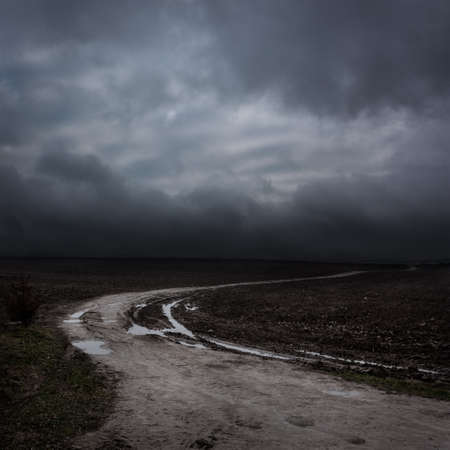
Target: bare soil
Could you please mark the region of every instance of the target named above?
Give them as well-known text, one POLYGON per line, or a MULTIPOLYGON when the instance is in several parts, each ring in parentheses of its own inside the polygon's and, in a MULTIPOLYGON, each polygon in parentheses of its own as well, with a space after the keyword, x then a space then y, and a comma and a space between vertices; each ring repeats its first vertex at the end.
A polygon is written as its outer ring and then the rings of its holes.
POLYGON ((446 267, 408 271, 390 271, 367 273, 348 278, 309 281, 276 285, 235 287, 197 293, 188 300, 199 308, 192 311, 181 307, 174 310, 175 317, 195 333, 212 335, 225 340, 253 346, 257 346, 280 353, 297 354, 302 350, 312 351, 352 359, 361 359, 393 365, 434 369, 450 369, 450 269, 446 267))
POLYGON ((373 265, 270 261, 174 259, 69 259, 47 258, 49 259, 0 259, 0 284, 28 275, 33 286, 39 290, 41 298, 48 303, 75 301, 96 296, 121 292, 128 292, 170 287, 208 285, 244 281, 273 279, 336 273, 359 268, 367 268, 372 269, 378 267, 373 265))
MULTIPOLYGON (((80 324, 63 324, 70 340, 89 339, 103 341, 111 354, 90 357, 111 374, 120 374, 114 410, 108 418, 97 416, 95 424, 103 423, 99 430, 86 433, 92 425, 80 409, 79 437, 71 444, 78 448, 348 448, 359 445, 369 448, 450 448, 450 419, 447 402, 401 395, 388 395, 376 389, 311 370, 303 366, 246 355, 237 355, 229 352, 185 347, 167 339, 132 336, 126 332, 130 308, 141 300, 142 294, 119 294, 153 289, 219 284, 244 281, 294 278, 368 268, 364 266, 348 265, 235 261, 74 260, 0 260, 0 286, 25 274, 31 275, 31 283, 46 303, 41 307, 38 321, 43 330, 53 330, 71 313, 88 310, 80 324)), ((247 300, 257 301, 272 292, 266 311, 267 324, 289 322, 289 318, 275 321, 270 318, 279 309, 292 312, 293 301, 283 304, 283 298, 294 298, 301 289, 328 295, 327 306, 321 313, 331 318, 340 305, 330 302, 344 280, 317 281, 293 285, 254 286, 247 288, 225 288, 194 299, 200 308, 183 315, 181 321, 189 327, 235 341, 253 344, 252 333, 239 331, 240 315, 248 318, 248 327, 257 332, 258 313, 246 302, 233 297, 238 313, 231 315, 219 311, 230 297, 223 297, 219 309, 212 299, 224 292, 248 291, 247 300), (234 327, 229 336, 217 326, 222 320, 234 327), (208 313, 203 319, 209 321, 202 329, 198 315, 208 313), (285 289, 283 296, 276 294, 279 289, 285 289)), ((445 317, 448 306, 448 278, 433 275, 416 288, 418 297, 407 297, 406 305, 413 298, 420 304, 424 292, 436 290, 432 299, 423 301, 422 309, 426 316, 427 304, 437 313, 427 316, 427 324, 437 315, 445 317)), ((45 438, 47 422, 59 432, 64 431, 58 419, 32 413, 34 429, 29 448, 33 446, 33 439, 45 438)), ((295 342, 275 339, 272 332, 271 339, 262 337, 256 344, 277 349, 295 342)), ((95 403, 96 396, 92 391, 90 409, 100 406, 105 412, 113 403, 95 403)), ((376 294, 383 283, 377 278, 365 286, 376 294)), ((442 357, 435 356, 422 364, 431 367, 442 363, 442 357)), ((436 336, 440 345, 444 341, 441 320, 436 336)), ((24 417, 19 410, 16 440, 21 439, 20 422, 24 417)), ((328 348, 319 340, 311 342, 312 348, 328 348)), ((50 402, 46 410, 57 411, 60 404, 50 402)), ((84 375, 88 378, 96 372, 93 364, 84 375)), ((317 330, 327 331, 324 317, 322 329, 317 319, 317 330)), ((360 349, 351 347, 348 354, 360 354, 360 349)), ((44 387, 48 372, 38 382, 44 387)), ((9 355, 2 365, 8 370, 9 355)), ((395 285, 396 273, 391 278, 391 287, 395 285)), ((359 280, 345 280, 351 286, 359 280)), ((146 317, 157 312, 149 308, 146 317)), ((411 315, 414 320, 422 314, 418 312, 411 315)), ((59 359, 49 346, 48 353, 59 359)), ((173 310, 181 315, 184 307, 173 310)), ((57 337, 56 346, 65 341, 57 337)), ((378 316, 369 314, 372 323, 378 316)), ((405 273, 409 278, 418 273, 405 273)), ((312 298, 310 312, 314 311, 312 298)), ((378 354, 370 348, 373 356, 378 354)))
MULTIPOLYGON (((199 448, 235 449, 324 448, 348 449, 358 444, 371 449, 389 448, 402 449, 449 449, 450 435, 450 419, 448 403, 432 399, 401 395, 390 395, 369 386, 343 380, 331 375, 311 370, 302 365, 245 354, 237 354, 205 348, 192 348, 178 344, 178 337, 136 336, 127 333, 128 315, 130 308, 146 299, 150 302, 170 302, 188 293, 185 288, 143 293, 114 295, 94 299, 76 306, 78 310, 90 311, 83 316, 81 324, 65 323, 64 328, 72 340, 101 340, 111 352, 94 358, 122 375, 117 402, 113 413, 99 430, 83 435, 73 443, 78 448, 111 448, 118 441, 118 448, 156 449, 199 448)), ((74 305, 65 312, 75 313, 74 305)))
POLYGON ((185 286, 211 285, 232 282, 286 278, 301 276, 322 275, 362 268, 374 269, 378 266, 366 265, 271 261, 256 261, 168 259, 120 259, 84 258, 32 258, 28 259, 0 259, 0 328, 7 319, 2 298, 2 289, 27 277, 36 295, 44 306, 40 308, 40 318, 46 320, 49 312, 54 306, 114 293, 143 291, 151 289, 185 286))
MULTIPOLYGON (((11 446, 15 448, 69 448, 68 439, 75 434, 82 434, 100 425, 112 407, 116 380, 111 374, 106 379, 102 370, 87 357, 74 349, 59 330, 62 318, 70 304, 77 305, 83 300, 101 295, 187 285, 204 285, 236 281, 268 279, 272 277, 287 277, 300 274, 324 274, 347 269, 340 265, 252 261, 171 260, 112 259, 0 259, 0 446, 11 446), (34 326, 30 328, 7 324, 14 318, 8 317, 6 305, 7 295, 12 283, 20 282, 24 277, 28 279, 34 295, 40 304, 34 326)), ((119 437, 115 436, 106 445, 108 449, 115 445, 119 448, 126 447, 119 437)), ((149 310, 145 316, 152 317, 149 310)))

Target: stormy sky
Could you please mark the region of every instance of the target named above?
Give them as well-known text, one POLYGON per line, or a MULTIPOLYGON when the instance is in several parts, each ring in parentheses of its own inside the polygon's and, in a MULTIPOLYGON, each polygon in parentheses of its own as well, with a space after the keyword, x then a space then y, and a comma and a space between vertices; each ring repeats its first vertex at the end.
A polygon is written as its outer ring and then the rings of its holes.
POLYGON ((340 0, 141 0, 0 0, 0 256, 144 256, 274 258, 328 260, 409 260, 450 258, 450 1, 388 0, 384 1, 340 0))

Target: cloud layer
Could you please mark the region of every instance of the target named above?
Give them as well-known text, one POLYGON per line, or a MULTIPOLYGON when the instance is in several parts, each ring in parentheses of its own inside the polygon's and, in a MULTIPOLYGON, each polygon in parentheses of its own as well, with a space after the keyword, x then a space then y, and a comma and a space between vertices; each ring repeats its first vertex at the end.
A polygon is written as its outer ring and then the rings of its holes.
POLYGON ((183 256, 390 260, 449 258, 450 252, 450 203, 449 108, 450 100, 450 7, 447 2, 405 0, 375 2, 294 1, 276 2, 176 0, 156 2, 84 1, 69 3, 39 0, 31 2, 5 0, 0 9, 0 92, 0 255, 97 256, 183 256))

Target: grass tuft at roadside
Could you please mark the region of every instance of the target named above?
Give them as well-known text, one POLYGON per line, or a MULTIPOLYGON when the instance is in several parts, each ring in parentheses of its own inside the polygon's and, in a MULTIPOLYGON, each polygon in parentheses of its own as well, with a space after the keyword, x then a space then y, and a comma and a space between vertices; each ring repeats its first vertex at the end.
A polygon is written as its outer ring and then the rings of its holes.
POLYGON ((115 393, 112 384, 111 377, 106 377, 86 355, 73 349, 61 331, 36 325, 26 327, 20 326, 10 327, 0 332, 0 427, 1 445, 7 448, 68 448, 70 439, 77 435, 96 428, 100 425, 110 410, 115 393))

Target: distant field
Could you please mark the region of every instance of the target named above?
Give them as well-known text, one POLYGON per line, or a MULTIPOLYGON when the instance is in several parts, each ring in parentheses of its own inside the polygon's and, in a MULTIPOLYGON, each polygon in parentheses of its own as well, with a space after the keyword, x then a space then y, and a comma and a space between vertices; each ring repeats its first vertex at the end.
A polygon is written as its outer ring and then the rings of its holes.
POLYGON ((188 301, 199 308, 191 312, 181 307, 175 310, 176 317, 191 330, 199 334, 203 333, 234 342, 261 347, 282 353, 299 354, 301 349, 352 359, 360 359, 410 367, 450 369, 450 267, 436 268, 424 268, 413 271, 384 271, 359 275, 350 278, 307 281, 285 284, 228 288, 198 293, 188 301))
POLYGON ((26 274, 43 301, 49 303, 56 303, 80 300, 100 295, 118 292, 144 290, 167 287, 204 285, 240 281, 261 280, 327 274, 369 266, 363 265, 257 261, 238 261, 171 259, 0 259, 0 287, 26 274))

